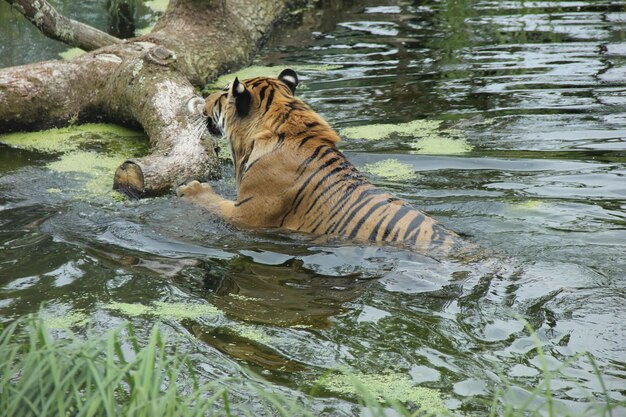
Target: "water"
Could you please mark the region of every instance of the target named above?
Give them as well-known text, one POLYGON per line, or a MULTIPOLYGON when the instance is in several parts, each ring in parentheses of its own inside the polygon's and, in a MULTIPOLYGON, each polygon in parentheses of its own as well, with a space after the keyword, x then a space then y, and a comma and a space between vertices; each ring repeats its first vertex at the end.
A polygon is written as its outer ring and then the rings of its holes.
MULTIPOLYGON (((469 265, 452 260, 439 261, 398 249, 330 243, 288 233, 239 231, 172 196, 140 201, 117 202, 106 196, 84 196, 85 177, 51 171, 45 166, 57 157, 0 146, 0 315, 4 322, 41 308, 52 318, 81 313, 95 329, 106 329, 128 318, 146 333, 157 319, 151 315, 133 316, 110 307, 110 302, 152 305, 158 301, 211 304, 217 313, 193 319, 161 318, 171 337, 191 355, 203 377, 248 377, 248 367, 291 397, 302 397, 327 370, 345 368, 360 374, 390 374, 439 391, 449 408, 461 414, 483 415, 504 377, 515 387, 510 391, 523 399, 542 379, 536 343, 516 318, 523 317, 535 329, 550 369, 565 369, 552 388, 560 403, 583 414, 587 397, 603 402, 603 390, 589 361, 572 358, 583 350, 594 354, 610 399, 626 401, 626 308, 626 181, 626 58, 626 2, 601 0, 546 2, 448 0, 415 2, 327 1, 305 11, 303 17, 275 32, 257 64, 277 66, 269 76, 286 66, 323 65, 324 69, 302 69, 300 95, 337 128, 383 123, 406 123, 417 119, 440 120, 444 129, 456 128, 471 151, 454 155, 428 154, 411 145, 412 138, 394 134, 380 141, 346 139, 341 146, 360 169, 391 158, 409 168, 409 177, 399 180, 373 175, 371 180, 408 200, 487 250, 489 261, 469 265)), ((359 406, 348 396, 325 389, 309 402, 319 415, 360 415, 359 406)), ((3 67, 48 57, 43 48, 26 57, 14 58, 20 44, 4 44, 3 67)), ((233 196, 232 168, 225 168, 225 179, 214 184, 224 194, 233 196)), ((234 382, 230 390, 254 410, 259 404, 234 382)))

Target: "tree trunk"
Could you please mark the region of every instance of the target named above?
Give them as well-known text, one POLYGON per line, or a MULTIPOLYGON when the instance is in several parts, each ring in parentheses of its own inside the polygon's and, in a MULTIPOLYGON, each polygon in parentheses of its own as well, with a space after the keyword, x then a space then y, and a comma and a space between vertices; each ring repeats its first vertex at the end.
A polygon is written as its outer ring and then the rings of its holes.
POLYGON ((171 0, 167 10, 150 35, 123 41, 92 28, 85 30, 82 25, 61 16, 43 0, 7 0, 49 36, 93 51, 67 61, 49 61, 0 70, 0 131, 29 130, 62 125, 69 120, 104 120, 142 126, 150 138, 151 152, 147 157, 127 160, 118 169, 114 177, 114 188, 130 195, 140 197, 160 194, 192 179, 205 180, 219 175, 219 167, 214 145, 205 128, 198 110, 203 101, 196 96, 196 90, 222 73, 247 65, 274 25, 297 2, 293 0, 213 0, 209 1, 171 0))

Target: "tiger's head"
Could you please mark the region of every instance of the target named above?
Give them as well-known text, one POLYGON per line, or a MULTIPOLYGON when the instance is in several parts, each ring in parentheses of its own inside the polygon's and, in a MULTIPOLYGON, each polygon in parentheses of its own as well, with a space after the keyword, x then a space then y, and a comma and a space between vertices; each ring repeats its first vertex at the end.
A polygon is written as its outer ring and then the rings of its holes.
POLYGON ((290 69, 285 69, 279 74, 278 78, 260 77, 243 80, 236 79, 219 91, 207 96, 203 114, 207 117, 208 130, 215 135, 223 135, 231 141, 231 146, 242 145, 232 142, 242 138, 251 137, 268 127, 265 123, 275 115, 274 110, 284 104, 293 100, 298 81, 297 73, 290 69))

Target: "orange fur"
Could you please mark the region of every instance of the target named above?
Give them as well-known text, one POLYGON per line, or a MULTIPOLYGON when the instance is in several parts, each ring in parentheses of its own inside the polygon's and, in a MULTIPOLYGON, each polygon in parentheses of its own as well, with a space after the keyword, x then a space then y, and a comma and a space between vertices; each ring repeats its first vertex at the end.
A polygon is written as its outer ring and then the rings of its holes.
POLYGON ((430 247, 449 248, 461 241, 456 234, 449 231, 407 203, 375 187, 349 163, 336 146, 340 138, 327 122, 293 94, 297 85, 297 77, 294 71, 286 70, 277 78, 255 78, 242 81, 236 80, 224 90, 210 95, 206 101, 205 112, 213 129, 222 130, 229 140, 234 161, 237 189, 237 201, 225 200, 214 192, 208 184, 193 182, 179 189, 179 195, 218 213, 224 218, 241 228, 284 228, 307 233, 331 235, 358 241, 396 242, 414 247, 430 247))

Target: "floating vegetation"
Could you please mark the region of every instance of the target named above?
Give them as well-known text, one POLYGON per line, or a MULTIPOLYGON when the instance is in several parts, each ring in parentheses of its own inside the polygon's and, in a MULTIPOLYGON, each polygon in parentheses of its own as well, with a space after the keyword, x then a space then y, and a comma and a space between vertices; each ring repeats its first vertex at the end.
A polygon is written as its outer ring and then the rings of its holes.
POLYGON ((135 304, 114 302, 103 306, 107 309, 117 311, 127 316, 133 317, 137 316, 148 315, 179 320, 184 319, 196 319, 202 317, 212 317, 220 314, 220 310, 210 304, 180 303, 156 302, 151 306, 140 304, 135 304))
POLYGON ((377 124, 357 126, 341 129, 340 134, 345 137, 358 140, 375 141, 381 141, 396 136, 409 139, 403 141, 416 153, 425 154, 447 155, 462 154, 471 151, 472 147, 464 137, 462 131, 455 129, 441 129, 441 121, 435 120, 415 120, 407 123, 393 124, 377 124))
POLYGON ((405 375, 400 373, 366 374, 335 373, 324 377, 321 381, 321 386, 330 391, 340 394, 358 397, 373 397, 380 402, 398 401, 404 403, 411 403, 419 407, 421 415, 440 415, 449 413, 438 391, 418 386, 405 375))
POLYGON ((414 170, 411 165, 400 162, 396 159, 386 159, 377 162, 365 165, 362 169, 365 171, 385 179, 393 181, 401 181, 414 179, 416 175, 414 170))
POLYGON ((73 312, 65 314, 62 316, 43 316, 46 326, 51 329, 67 329, 76 326, 80 326, 85 324, 89 321, 89 317, 84 313, 77 311, 73 311, 73 312))
POLYGON ((258 343, 265 344, 269 344, 273 341, 272 337, 262 330, 262 327, 258 326, 246 325, 242 324, 238 324, 232 327, 233 331, 243 338, 249 339, 258 343))
MULTIPOLYGON (((77 173, 87 177, 83 193, 89 195, 109 195, 116 198, 120 195, 112 192, 113 175, 118 166, 130 156, 139 156, 149 151, 145 133, 110 124, 84 124, 64 128, 33 132, 23 132, 0 135, 0 142, 12 147, 56 155, 58 159, 48 163, 47 167, 54 171, 64 173, 77 173)), ((54 189, 49 192, 59 192, 54 189)))

